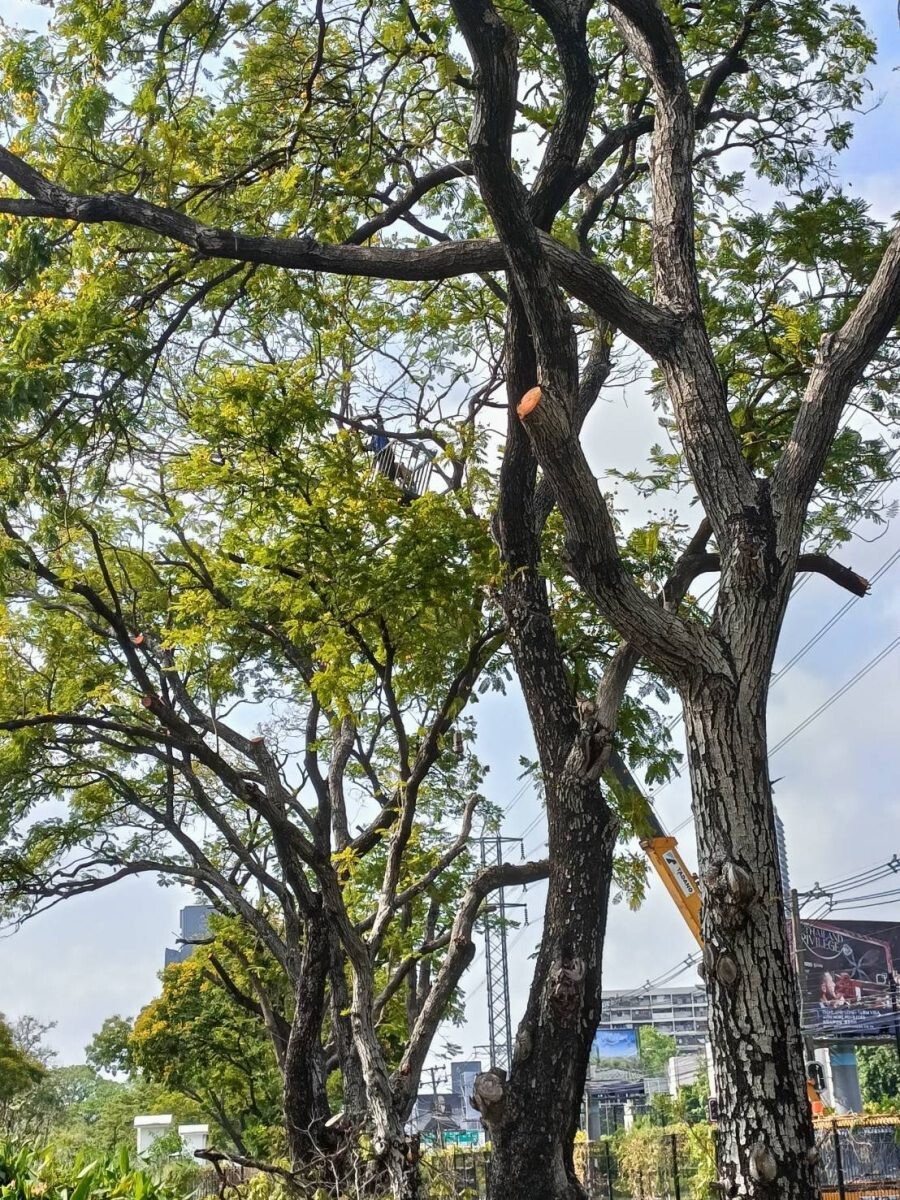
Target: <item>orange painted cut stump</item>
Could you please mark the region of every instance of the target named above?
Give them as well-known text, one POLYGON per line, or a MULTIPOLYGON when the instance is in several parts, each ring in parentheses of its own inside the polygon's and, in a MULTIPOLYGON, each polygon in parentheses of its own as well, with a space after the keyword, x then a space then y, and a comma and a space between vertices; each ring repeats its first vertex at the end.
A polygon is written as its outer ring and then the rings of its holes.
POLYGON ((534 411, 542 399, 542 392, 540 387, 536 386, 527 391, 522 397, 517 407, 517 413, 520 418, 524 418, 534 411))

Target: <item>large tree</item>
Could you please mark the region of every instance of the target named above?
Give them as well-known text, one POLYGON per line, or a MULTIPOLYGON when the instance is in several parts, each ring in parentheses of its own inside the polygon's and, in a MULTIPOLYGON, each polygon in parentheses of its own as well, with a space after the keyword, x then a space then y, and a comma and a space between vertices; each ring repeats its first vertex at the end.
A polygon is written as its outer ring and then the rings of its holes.
POLYGON ((483 900, 499 883, 541 878, 546 864, 516 864, 474 873, 466 856, 483 773, 470 747, 465 705, 501 642, 485 603, 493 558, 483 521, 467 511, 467 491, 407 506, 389 479, 371 478, 355 433, 306 444, 302 414, 275 422, 284 400, 279 371, 245 372, 226 365, 216 369, 213 404, 177 391, 192 420, 167 426, 165 405, 153 402, 154 438, 131 455, 128 479, 115 478, 124 462, 107 463, 101 496, 90 495, 94 466, 70 467, 60 446, 37 445, 4 478, 4 714, 2 881, 5 901, 19 915, 148 872, 191 886, 244 927, 282 975, 288 1002, 248 962, 245 989, 283 1074, 287 1138, 295 1164, 317 1163, 336 1143, 326 1089, 327 1074, 338 1068, 347 1127, 369 1120, 380 1143, 379 1158, 405 1160, 403 1128, 432 1038, 474 950, 470 935, 483 900), (255 397, 251 433, 239 428, 246 413, 227 404, 225 381, 247 404, 252 386, 270 386, 255 397), (279 444, 268 442, 267 418, 279 432, 279 444))
MULTIPOLYGON (((600 958, 616 822, 600 787, 629 678, 640 660, 678 690, 684 704, 698 841, 726 1188, 752 1195, 812 1195, 811 1129, 780 898, 766 757, 765 700, 777 636, 797 569, 818 570, 858 594, 866 583, 822 553, 800 556, 804 534, 839 527, 835 503, 882 468, 880 452, 841 420, 851 403, 891 413, 892 329, 900 309, 900 240, 888 241, 860 204, 830 190, 821 152, 844 144, 873 48, 853 8, 814 1, 660 5, 654 0, 614 0, 600 13, 581 0, 524 0, 497 8, 488 0, 307 9, 288 4, 103 8, 67 0, 48 39, 13 41, 4 59, 13 138, 0 163, 12 186, 0 206, 9 216, 7 406, 32 420, 22 449, 62 426, 75 454, 103 459, 109 438, 122 442, 161 363, 179 373, 171 346, 203 312, 214 316, 179 370, 212 353, 226 324, 244 351, 292 363, 291 317, 315 332, 317 362, 333 387, 337 418, 375 389, 402 437, 432 437, 445 405, 458 404, 467 371, 481 383, 465 395, 470 421, 506 387, 508 421, 494 527, 504 571, 497 594, 535 733, 547 802, 551 867, 546 926, 511 1075, 487 1079, 478 1098, 494 1139, 496 1195, 577 1195, 570 1145, 599 998, 600 958), (702 510, 693 538, 677 538, 647 571, 621 535, 581 447, 581 429, 610 373, 615 339, 649 365, 674 448, 654 453, 647 487, 692 485, 702 510), (545 579, 554 504, 564 518, 564 554, 590 611, 618 633, 619 644, 602 678, 572 675, 560 640, 559 593, 566 609, 570 580, 545 579), (747 166, 782 192, 765 218, 746 216, 739 202, 747 166), (680 603, 700 572, 719 573, 718 599, 710 621, 680 603)), ((459 482, 458 458, 438 434, 450 486, 459 482)), ((398 1135, 381 1120, 380 1143, 398 1135)))

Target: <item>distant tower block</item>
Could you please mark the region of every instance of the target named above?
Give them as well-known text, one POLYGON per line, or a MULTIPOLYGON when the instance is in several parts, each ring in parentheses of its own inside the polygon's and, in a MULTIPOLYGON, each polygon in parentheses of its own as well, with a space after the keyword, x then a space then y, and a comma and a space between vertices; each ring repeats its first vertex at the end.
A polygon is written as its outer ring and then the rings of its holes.
POLYGON ((783 823, 776 809, 774 809, 774 817, 778 865, 784 905, 786 911, 790 912, 790 881, 785 832, 783 823))

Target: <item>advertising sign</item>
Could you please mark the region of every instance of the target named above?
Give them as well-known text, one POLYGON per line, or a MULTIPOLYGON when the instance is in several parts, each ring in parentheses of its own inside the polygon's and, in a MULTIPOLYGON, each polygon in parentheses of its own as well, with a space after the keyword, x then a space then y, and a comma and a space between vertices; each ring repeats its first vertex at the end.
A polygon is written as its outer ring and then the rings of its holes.
POLYGON ((900 940, 896 924, 881 922, 846 921, 808 921, 800 923, 800 955, 806 1031, 816 1037, 860 1039, 891 1035, 896 1019, 891 985, 896 963, 900 966, 900 940))
POLYGON ((598 1029, 593 1042, 591 1054, 591 1066, 607 1069, 634 1069, 638 1066, 639 1052, 637 1032, 634 1027, 622 1027, 613 1029, 598 1029))
POLYGON ((460 1130, 446 1130, 443 1135, 443 1144, 447 1146, 474 1148, 478 1146, 480 1141, 480 1136, 478 1131, 460 1130))

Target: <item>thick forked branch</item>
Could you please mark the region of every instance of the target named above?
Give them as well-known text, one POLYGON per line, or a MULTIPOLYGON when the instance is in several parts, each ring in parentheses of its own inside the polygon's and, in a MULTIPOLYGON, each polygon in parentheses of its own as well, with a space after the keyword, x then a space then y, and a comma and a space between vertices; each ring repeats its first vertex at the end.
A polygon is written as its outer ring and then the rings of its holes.
POLYGON ((673 677, 694 671, 701 660, 715 669, 727 669, 721 650, 705 631, 690 627, 677 616, 660 608, 636 586, 620 558, 613 521, 572 426, 578 385, 577 355, 569 315, 549 268, 528 209, 525 193, 510 164, 511 137, 517 89, 517 46, 514 34, 488 0, 455 0, 454 9, 474 62, 476 84, 470 148, 482 194, 507 255, 517 300, 526 315, 534 348, 541 399, 528 421, 540 463, 553 487, 566 523, 572 571, 620 633, 673 677))
POLYGON ((731 667, 715 635, 697 623, 686 622, 677 613, 657 604, 641 590, 620 559, 611 517, 579 441, 573 436, 567 413, 560 404, 545 404, 543 396, 530 412, 522 408, 523 420, 535 444, 545 475, 549 478, 566 523, 566 549, 569 570, 624 639, 631 643, 639 654, 649 657, 666 676, 677 680, 688 679, 699 669, 731 675, 731 667))
POLYGON ((531 214, 526 190, 511 167, 512 137, 518 90, 518 43, 513 29, 498 13, 491 0, 454 0, 453 9, 474 64, 474 103, 469 135, 470 151, 482 197, 505 250, 514 289, 527 317, 536 356, 538 377, 555 390, 565 403, 576 393, 578 377, 577 345, 570 314, 556 283, 531 214))
POLYGON ((771 0, 752 0, 748 6, 736 38, 724 55, 711 68, 704 82, 695 112, 695 128, 700 128, 709 118, 720 90, 729 77, 749 70, 749 65, 743 56, 748 41, 753 31, 756 16, 771 0))
MULTIPOLYGON (((411 281, 432 281, 507 269, 507 256, 499 242, 491 239, 473 239, 419 248, 320 244, 312 237, 287 238, 251 236, 208 226, 180 212, 123 193, 78 196, 51 182, 9 150, 0 146, 0 171, 32 197, 28 199, 0 197, 0 213, 94 223, 117 223, 147 231, 190 247, 205 256, 339 275, 411 281)), ((660 355, 675 337, 678 321, 632 292, 608 269, 570 250, 547 234, 538 235, 554 279, 577 299, 590 307, 654 357, 660 355)))
POLYGON ((548 877, 550 864, 546 860, 518 864, 504 863, 481 870, 469 886, 458 909, 450 934, 448 951, 428 996, 418 1017, 399 1067, 392 1081, 393 1089, 404 1115, 408 1115, 416 1093, 421 1072, 436 1030, 445 1012, 447 1003, 474 955, 471 933, 485 897, 500 887, 533 882, 548 877))
POLYGON ((790 543, 799 543, 805 513, 835 437, 841 417, 851 393, 872 357, 900 317, 900 231, 897 227, 872 280, 850 316, 840 330, 823 338, 790 439, 775 470, 772 487, 773 504, 782 521, 782 536, 790 543))
POLYGON ((650 173, 654 208, 652 249, 655 274, 655 291, 659 302, 683 314, 700 312, 700 295, 694 248, 692 166, 694 139, 694 113, 680 52, 670 23, 657 0, 609 0, 612 13, 631 51, 651 80, 656 98, 656 112, 653 130, 650 173))
POLYGON ((545 20, 553 36, 563 74, 563 94, 560 114, 550 135, 545 153, 529 197, 529 209, 536 225, 549 230, 555 217, 571 194, 571 182, 584 142, 592 113, 596 84, 587 43, 586 20, 591 5, 583 0, 529 0, 530 5, 545 20))

